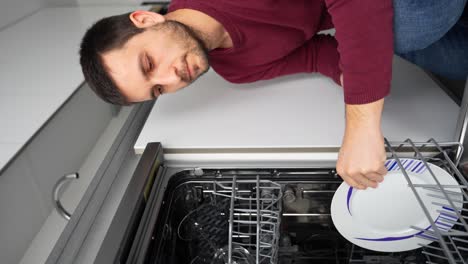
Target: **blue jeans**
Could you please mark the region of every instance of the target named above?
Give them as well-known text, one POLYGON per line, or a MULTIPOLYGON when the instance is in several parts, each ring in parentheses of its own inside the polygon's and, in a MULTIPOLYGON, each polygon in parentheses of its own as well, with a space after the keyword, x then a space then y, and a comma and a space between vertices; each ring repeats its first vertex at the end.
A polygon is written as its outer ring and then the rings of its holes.
POLYGON ((394 48, 396 54, 423 68, 451 79, 455 79, 464 80, 468 78, 468 9, 463 13, 467 0, 393 0, 394 8, 394 48))

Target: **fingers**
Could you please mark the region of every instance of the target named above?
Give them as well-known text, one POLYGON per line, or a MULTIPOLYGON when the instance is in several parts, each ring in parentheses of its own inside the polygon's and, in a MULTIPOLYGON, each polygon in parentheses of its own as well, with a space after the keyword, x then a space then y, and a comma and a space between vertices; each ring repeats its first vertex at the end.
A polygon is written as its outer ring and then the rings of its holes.
POLYGON ((355 180, 348 176, 344 176, 340 175, 345 182, 349 185, 354 188, 363 190, 366 189, 366 186, 363 185, 355 181, 355 180))
POLYGON ((387 168, 382 164, 382 166, 375 172, 383 176, 385 176, 388 172, 387 168))
POLYGON ((383 175, 379 173, 375 172, 372 172, 368 173, 362 176, 372 181, 377 182, 379 183, 383 181, 383 175))
POLYGON ((360 184, 366 187, 366 188, 368 187, 377 188, 378 184, 378 182, 370 179, 365 176, 366 175, 360 174, 358 175, 354 175, 353 179, 360 184))
POLYGON ((365 189, 368 187, 377 188, 379 183, 382 182, 387 171, 385 167, 382 168, 384 169, 373 170, 375 171, 364 173, 355 172, 353 173, 346 173, 346 171, 340 171, 339 174, 343 179, 349 185, 358 189, 365 189))

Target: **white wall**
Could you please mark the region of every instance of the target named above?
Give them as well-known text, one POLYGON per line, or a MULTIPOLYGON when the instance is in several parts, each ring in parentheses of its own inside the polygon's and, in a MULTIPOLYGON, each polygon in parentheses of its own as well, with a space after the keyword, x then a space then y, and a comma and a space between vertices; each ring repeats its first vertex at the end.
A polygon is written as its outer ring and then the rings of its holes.
POLYGON ((46 0, 0 0, 0 30, 9 25, 19 20, 24 17, 29 15, 35 12, 46 5, 46 0))
POLYGON ((54 7, 71 6, 76 6, 78 5, 77 1, 79 0, 45 0, 47 5, 47 6, 54 7))
MULTIPOLYGON (((29 15, 44 7, 59 6, 66 6, 89 5, 131 5, 140 4, 146 0, 0 0, 0 31, 4 28, 29 15)), ((168 0, 161 0, 164 1, 170 1, 168 0)))
MULTIPOLYGON (((77 1, 79 5, 136 5, 140 4, 146 0, 75 0, 77 1)), ((55 1, 60 1, 58 0, 52 0, 55 1)))
MULTIPOLYGON (((74 6, 81 5, 79 6, 96 5, 138 5, 147 0, 42 0, 45 1, 48 6, 74 6)), ((159 1, 165 1, 170 2, 170 0, 156 0, 159 1)))

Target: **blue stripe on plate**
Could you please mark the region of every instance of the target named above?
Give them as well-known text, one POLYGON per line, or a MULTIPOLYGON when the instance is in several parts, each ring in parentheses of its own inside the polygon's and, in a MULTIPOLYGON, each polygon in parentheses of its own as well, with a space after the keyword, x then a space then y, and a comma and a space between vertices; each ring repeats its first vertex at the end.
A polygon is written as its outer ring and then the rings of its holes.
POLYGON ((453 226, 446 224, 442 222, 437 222, 435 223, 439 226, 444 226, 450 228, 453 226))
POLYGON ((440 219, 445 221, 449 223, 453 223, 454 221, 454 219, 451 219, 441 216, 440 219))
MULTIPOLYGON (((430 225, 422 231, 417 232, 414 234, 406 236, 397 237, 393 237, 373 238, 363 238, 355 237, 355 239, 370 241, 382 242, 391 241, 403 240, 411 238, 415 236, 425 237, 426 238, 434 240, 438 240, 435 238, 422 233, 425 231, 432 229, 432 226, 430 225)), ((439 222, 439 218, 445 220, 443 216, 439 215, 434 222, 437 224, 442 224, 449 227, 449 228, 444 230, 450 230, 453 225, 451 226, 439 222)))
POLYGON ((417 173, 422 173, 425 169, 426 168, 424 164, 423 166, 420 167, 420 169, 418 169, 417 173))
POLYGON ((347 198, 347 208, 350 215, 352 215, 350 211, 350 201, 353 190, 353 187, 350 187, 348 191, 347 198))
POLYGON ((443 209, 448 210, 454 212, 455 212, 455 210, 451 208, 444 206, 442 206, 443 209))
MULTIPOLYGON (((431 228, 431 226, 429 226, 423 231, 416 232, 415 234, 414 234, 406 236, 397 237, 393 237, 375 238, 354 238, 356 239, 368 241, 384 242, 388 241, 392 241, 403 240, 411 238, 415 236, 424 236, 423 232, 431 228)), ((437 222, 440 216, 434 221, 437 222)))
POLYGON ((394 161, 393 163, 388 170, 391 171, 395 166, 396 164, 397 166, 397 161, 394 161))
MULTIPOLYGON (((447 231, 451 229, 450 228, 437 225, 437 228, 443 230, 443 231, 447 231)), ((433 230, 433 228, 429 229, 432 230, 433 230)))
POLYGON ((452 218, 453 219, 458 220, 458 216, 456 216, 442 212, 439 214, 444 217, 452 218))
POLYGON ((421 164, 421 162, 418 162, 415 167, 414 166, 411 170, 413 173, 421 164))

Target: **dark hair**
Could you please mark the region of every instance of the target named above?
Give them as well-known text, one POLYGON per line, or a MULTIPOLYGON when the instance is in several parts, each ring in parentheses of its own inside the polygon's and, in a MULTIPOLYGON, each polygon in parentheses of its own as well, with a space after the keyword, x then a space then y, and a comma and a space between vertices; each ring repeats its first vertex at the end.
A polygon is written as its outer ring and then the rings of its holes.
POLYGON ((108 103, 122 105, 131 105, 119 91, 113 80, 106 71, 101 56, 101 54, 114 49, 123 47, 129 39, 145 30, 135 26, 129 17, 130 13, 126 13, 101 19, 88 29, 82 40, 80 50, 80 62, 85 79, 88 84, 99 97, 108 103))

